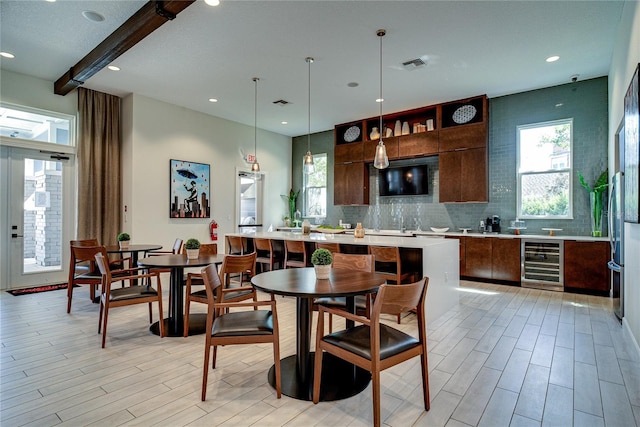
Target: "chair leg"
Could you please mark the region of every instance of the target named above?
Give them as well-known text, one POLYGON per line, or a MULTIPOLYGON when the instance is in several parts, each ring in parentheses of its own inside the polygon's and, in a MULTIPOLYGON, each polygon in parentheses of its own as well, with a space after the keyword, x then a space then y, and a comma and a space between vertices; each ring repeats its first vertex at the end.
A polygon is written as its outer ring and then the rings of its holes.
POLYGON ((313 393, 313 403, 315 404, 319 403, 321 381, 322 367, 322 350, 317 347, 316 345, 316 349, 314 359, 314 370, 313 393))
POLYGON ((380 404, 380 372, 378 371, 376 372, 372 372, 372 391, 373 397, 372 401, 373 409, 373 422, 374 427, 380 427, 381 423, 380 404))
POLYGON ((107 332, 108 312, 109 311, 108 302, 105 302, 104 311, 103 323, 102 340, 102 348, 105 348, 106 336, 107 332))
POLYGON ((101 333, 101 329, 103 318, 104 306, 101 300, 100 303, 99 318, 98 327, 98 331, 99 335, 101 333))
POLYGON ((189 326, 189 322, 190 304, 190 300, 188 295, 187 293, 187 297, 185 305, 185 311, 183 323, 184 327, 183 333, 183 337, 187 337, 188 336, 189 326))
POLYGON ((208 375, 208 369, 210 353, 210 347, 209 342, 207 339, 206 341, 204 358, 203 371, 203 378, 201 398, 202 402, 206 400, 207 383, 208 375))
POLYGON ((152 318, 152 303, 150 302, 148 303, 149 315, 149 323, 151 324, 153 323, 152 318))
POLYGON ((213 346, 213 350, 212 365, 212 369, 215 369, 216 362, 217 356, 217 346, 213 346))
POLYGON ((430 410, 430 393, 429 388, 428 365, 428 357, 426 353, 421 355, 422 382, 423 384, 423 395, 425 407, 425 410, 428 411, 430 410))
POLYGON ((332 332, 332 330, 333 318, 331 313, 329 313, 329 334, 333 333, 332 332))
POLYGON ((73 290, 73 283, 71 280, 68 282, 67 295, 68 299, 67 306, 67 313, 70 313, 71 307, 72 296, 73 290))

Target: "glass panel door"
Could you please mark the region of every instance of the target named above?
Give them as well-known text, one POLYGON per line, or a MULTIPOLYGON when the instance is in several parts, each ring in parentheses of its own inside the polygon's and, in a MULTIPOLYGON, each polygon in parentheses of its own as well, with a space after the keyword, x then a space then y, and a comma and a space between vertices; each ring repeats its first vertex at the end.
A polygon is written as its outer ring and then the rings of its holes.
POLYGON ((73 185, 70 156, 45 153, 39 151, 12 147, 2 147, 2 162, 6 167, 6 179, 3 179, 1 203, 8 207, 3 213, 3 228, 2 241, 3 253, 1 262, 3 265, 2 288, 15 288, 65 282, 67 278, 68 250, 68 243, 72 235, 73 222, 72 203, 73 185))
POLYGON ((262 206, 263 174, 258 173, 239 171, 237 179, 237 207, 238 216, 237 221, 238 231, 241 233, 250 233, 258 231, 262 231, 262 206))

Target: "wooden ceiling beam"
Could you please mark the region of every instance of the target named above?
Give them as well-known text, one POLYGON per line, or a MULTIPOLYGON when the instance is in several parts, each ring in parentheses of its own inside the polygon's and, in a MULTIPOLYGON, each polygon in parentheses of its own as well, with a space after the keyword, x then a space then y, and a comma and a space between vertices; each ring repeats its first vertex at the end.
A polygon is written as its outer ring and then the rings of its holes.
POLYGON ((95 48, 71 68, 54 83, 54 93, 63 96, 69 93, 121 55, 131 48, 166 22, 175 18, 177 14, 192 4, 196 0, 168 0, 164 1, 150 0, 124 23, 104 40, 95 48))

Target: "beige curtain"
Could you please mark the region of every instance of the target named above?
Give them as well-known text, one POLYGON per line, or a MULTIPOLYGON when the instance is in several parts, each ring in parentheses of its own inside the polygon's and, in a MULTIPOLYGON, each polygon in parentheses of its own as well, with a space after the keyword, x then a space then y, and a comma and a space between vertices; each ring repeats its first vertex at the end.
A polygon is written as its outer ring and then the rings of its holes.
POLYGON ((78 145, 78 239, 97 238, 100 243, 106 245, 117 243, 116 235, 120 232, 121 178, 120 162, 121 152, 121 140, 120 119, 121 99, 115 96, 79 87, 78 92, 79 126, 78 145))

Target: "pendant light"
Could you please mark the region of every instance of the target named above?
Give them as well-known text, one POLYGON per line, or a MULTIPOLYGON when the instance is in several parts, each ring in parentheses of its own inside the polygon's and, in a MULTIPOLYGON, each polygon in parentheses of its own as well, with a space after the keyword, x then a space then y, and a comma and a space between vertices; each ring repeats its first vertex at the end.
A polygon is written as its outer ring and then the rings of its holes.
POLYGON ((260 166, 257 159, 257 95, 258 89, 257 89, 259 78, 255 77, 252 79, 255 85, 255 93, 254 116, 254 162, 252 163, 251 170, 252 172, 257 173, 260 171, 260 166))
POLYGON ((311 115, 310 111, 311 101, 311 64, 314 60, 314 57, 308 57, 305 59, 308 64, 308 69, 308 139, 308 150, 304 158, 303 166, 303 170, 304 174, 309 174, 313 173, 315 169, 314 164, 313 157, 310 150, 310 125, 311 115))
POLYGON ((382 77, 383 68, 382 55, 382 38, 386 35, 386 30, 380 28, 376 33, 380 41, 380 92, 379 96, 380 110, 380 116, 379 131, 380 137, 378 145, 377 145, 373 164, 376 169, 384 169, 389 166, 389 162, 384 143, 382 138, 384 133, 383 122, 383 110, 382 106, 383 102, 382 77))

